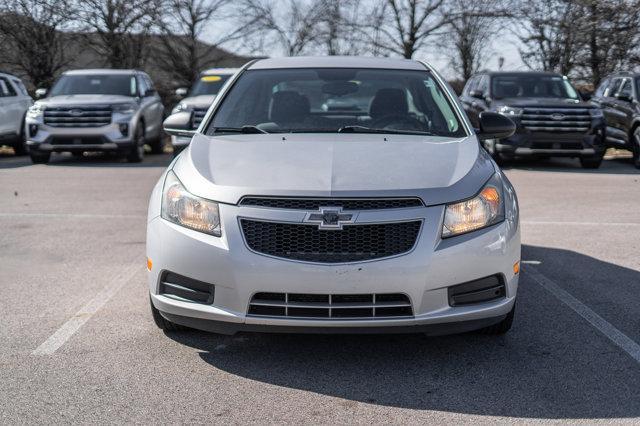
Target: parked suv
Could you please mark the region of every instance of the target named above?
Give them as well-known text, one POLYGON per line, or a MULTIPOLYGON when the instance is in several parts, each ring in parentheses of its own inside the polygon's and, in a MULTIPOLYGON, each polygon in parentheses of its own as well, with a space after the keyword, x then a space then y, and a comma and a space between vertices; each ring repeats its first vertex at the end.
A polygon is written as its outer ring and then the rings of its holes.
MULTIPOLYGON (((175 113, 182 111, 193 111, 193 128, 196 129, 200 124, 211 104, 224 85, 238 70, 234 68, 216 68, 203 71, 191 89, 182 88, 176 89, 176 97, 182 98, 178 105, 171 111, 175 113)), ((171 140, 175 156, 181 152, 190 142, 190 138, 172 136, 171 140)))
POLYGON ((640 168, 640 74, 627 72, 623 72, 606 77, 596 91, 592 99, 595 104, 602 108, 606 121, 606 138, 607 144, 613 147, 627 149, 633 153, 633 163, 636 168, 640 168))
MULTIPOLYGON (((27 127, 27 142, 31 158, 34 163, 47 163, 51 153, 69 151, 78 156, 87 151, 115 152, 126 156, 129 161, 136 162, 142 161, 144 154, 144 144, 148 143, 154 153, 162 152, 162 123, 164 107, 148 75, 140 71, 132 70, 95 69, 70 71, 63 74, 52 87, 46 98, 37 101, 29 110, 26 121, 27 127)), ((39 89, 36 94, 43 97, 46 93, 45 89, 39 89)))
POLYGON ((480 329, 487 334, 504 334, 512 325, 519 276, 520 236, 518 205, 513 186, 479 143, 479 138, 507 138, 516 128, 511 120, 497 113, 485 112, 479 116, 479 132, 473 130, 455 96, 437 72, 424 63, 401 59, 341 57, 263 59, 248 64, 223 90, 195 132, 191 125, 193 112, 178 112, 165 119, 165 130, 172 135, 193 137, 189 146, 160 177, 150 198, 147 226, 147 263, 152 316, 160 328, 174 331, 179 325, 222 333, 244 331, 333 333, 422 332, 433 334, 454 333, 480 329))
POLYGON ((485 147, 499 163, 519 156, 537 156, 541 157, 556 156, 578 157, 583 168, 599 168, 605 152, 605 126, 602 110, 589 102, 584 101, 565 76, 547 72, 491 72, 474 75, 467 83, 461 97, 464 108, 474 126, 478 126, 478 115, 484 111, 495 111, 512 119, 517 125, 517 132, 508 139, 485 141, 485 147))
POLYGON ((11 74, 0 72, 0 145, 8 145, 13 147, 16 155, 22 155, 26 154, 25 133, 24 123, 27 110, 33 104, 33 100, 29 95, 22 81, 17 77, 11 74))

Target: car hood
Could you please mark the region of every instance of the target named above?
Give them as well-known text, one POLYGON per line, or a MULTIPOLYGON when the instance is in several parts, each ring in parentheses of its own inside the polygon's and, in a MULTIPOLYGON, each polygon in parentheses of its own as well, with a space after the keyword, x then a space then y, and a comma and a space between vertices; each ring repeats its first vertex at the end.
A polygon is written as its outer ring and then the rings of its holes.
POLYGON ((455 139, 451 138, 372 134, 343 135, 331 134, 298 134, 240 135, 211 137, 198 134, 193 139, 188 150, 181 155, 174 165, 174 171, 189 191, 201 197, 235 205, 245 195, 284 196, 355 197, 420 196, 426 204, 440 204, 473 196, 495 172, 493 163, 485 152, 481 149, 475 136, 455 139))
POLYGON ((130 103, 135 101, 135 98, 126 96, 114 95, 63 95, 59 96, 48 97, 38 101, 38 104, 49 106, 60 106, 83 105, 94 105, 113 104, 130 103))
POLYGON ((567 108, 591 108, 595 107, 589 102, 585 101, 577 101, 568 99, 544 98, 507 98, 503 99, 498 99, 494 101, 494 106, 498 107, 504 105, 515 107, 526 107, 541 108, 545 107, 554 108, 560 107, 567 108))
POLYGON ((181 102, 189 107, 194 108, 208 108, 213 102, 216 96, 217 95, 201 95, 197 96, 189 97, 183 99, 181 102))

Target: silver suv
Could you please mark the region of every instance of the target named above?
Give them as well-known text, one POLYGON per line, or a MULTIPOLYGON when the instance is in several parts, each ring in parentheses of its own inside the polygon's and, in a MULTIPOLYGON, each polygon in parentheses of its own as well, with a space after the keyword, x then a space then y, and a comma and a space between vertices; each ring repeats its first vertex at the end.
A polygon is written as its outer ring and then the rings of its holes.
POLYGON ((0 145, 6 144, 13 147, 16 155, 22 155, 26 154, 24 126, 24 120, 27 109, 34 103, 21 80, 14 75, 0 72, 0 145))
MULTIPOLYGON (((124 155, 130 163, 143 161, 145 143, 149 144, 153 152, 162 152, 162 122, 164 107, 148 75, 140 71, 132 70, 90 69, 70 71, 63 74, 53 86, 47 97, 36 102, 28 111, 26 120, 27 142, 31 158, 34 163, 47 163, 52 152, 71 152, 78 157, 84 152, 93 151, 115 152, 124 155)), ((37 89, 36 94, 39 98, 47 95, 46 89, 37 89)))

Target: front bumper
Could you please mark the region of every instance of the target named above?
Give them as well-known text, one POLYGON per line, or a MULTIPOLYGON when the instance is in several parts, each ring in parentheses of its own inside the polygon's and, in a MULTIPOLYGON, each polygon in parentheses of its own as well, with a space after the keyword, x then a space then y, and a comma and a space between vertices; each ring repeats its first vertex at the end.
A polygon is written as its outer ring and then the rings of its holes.
POLYGON ((223 223, 223 236, 219 238, 182 228, 159 217, 151 217, 148 223, 147 254, 154 266, 147 277, 153 305, 170 321, 196 328, 223 333, 234 333, 238 331, 327 332, 414 332, 423 331, 433 334, 455 333, 488 326, 503 319, 514 306, 519 276, 514 274, 513 265, 520 260, 520 236, 516 216, 490 228, 445 240, 440 238, 444 207, 440 206, 383 211, 360 212, 358 222, 389 220, 423 219, 423 227, 415 247, 408 253, 397 257, 372 261, 332 265, 309 263, 273 258, 252 252, 245 245, 238 222, 238 217, 250 217, 259 219, 296 221, 306 212, 282 211, 226 205, 220 205, 220 212, 223 223), (403 293, 411 300, 414 316, 388 319, 304 319, 281 317, 264 317, 247 315, 250 299, 257 292, 328 294, 403 293), (496 274, 502 275, 506 288, 506 296, 497 300, 478 304, 452 307, 448 304, 448 287, 496 274), (160 277, 165 270, 215 285, 215 299, 212 305, 193 303, 159 294, 160 277))
POLYGON ((27 118, 26 125, 27 144, 30 150, 53 152, 114 151, 126 150, 134 144, 134 120, 121 119, 100 127, 91 127, 73 128, 48 126, 41 121, 27 118), (126 125, 126 133, 122 131, 121 125, 126 125), (37 126, 37 131, 33 131, 33 126, 37 126))
POLYGON ((543 155, 573 157, 589 157, 603 154, 606 149, 604 123, 590 129, 587 133, 569 132, 541 132, 528 130, 519 126, 517 132, 512 136, 506 139, 501 140, 496 143, 496 149, 499 153, 512 156, 530 156, 543 155))

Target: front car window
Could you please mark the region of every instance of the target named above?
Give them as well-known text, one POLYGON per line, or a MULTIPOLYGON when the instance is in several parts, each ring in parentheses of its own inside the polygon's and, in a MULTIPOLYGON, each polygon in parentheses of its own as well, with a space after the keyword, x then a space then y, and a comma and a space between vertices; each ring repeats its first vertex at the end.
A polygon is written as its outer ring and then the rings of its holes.
POLYGON ((530 98, 555 98, 580 100, 577 92, 565 77, 552 75, 525 75, 497 75, 493 77, 491 86, 492 98, 497 99, 526 97, 530 98))
POLYGON ((117 95, 134 97, 138 95, 135 76, 131 75, 64 75, 56 82, 51 91, 50 96, 91 94, 94 95, 117 95))
POLYGON ((189 96, 210 95, 216 95, 220 90, 224 84, 232 75, 203 75, 198 79, 189 92, 189 96))
POLYGON ((226 128, 236 129, 245 126, 254 126, 266 132, 332 132, 343 131, 350 127, 352 131, 390 131, 451 137, 466 136, 462 123, 442 89, 427 71, 367 69, 316 69, 290 69, 250 70, 243 73, 227 94, 208 127, 207 134, 212 135, 226 128))

